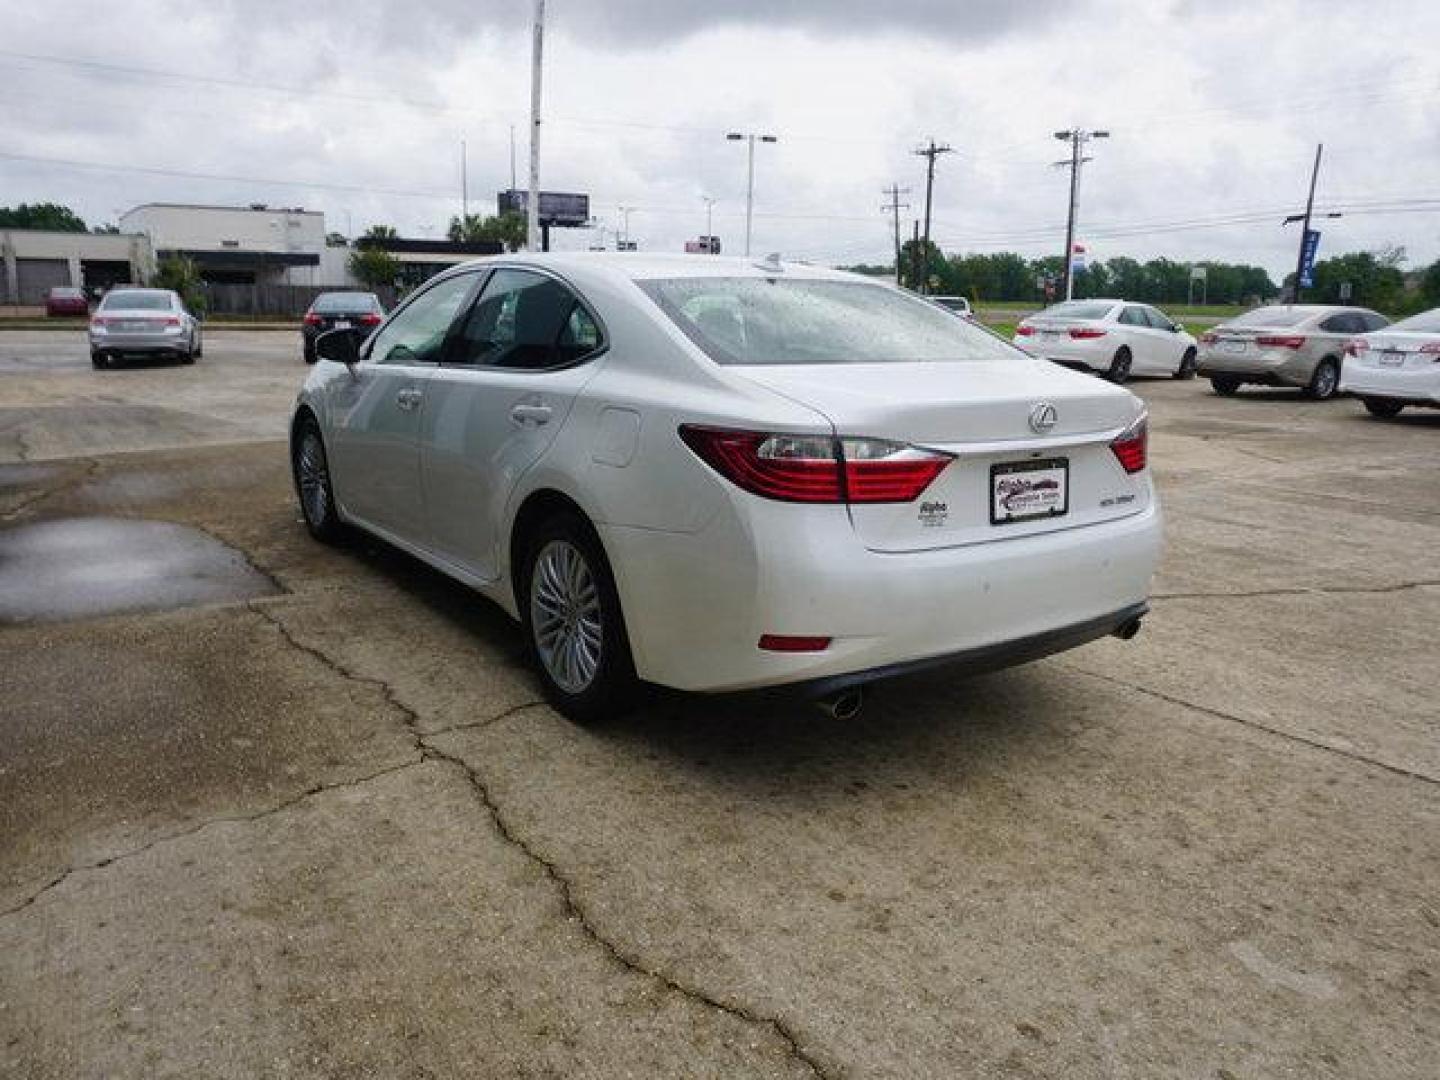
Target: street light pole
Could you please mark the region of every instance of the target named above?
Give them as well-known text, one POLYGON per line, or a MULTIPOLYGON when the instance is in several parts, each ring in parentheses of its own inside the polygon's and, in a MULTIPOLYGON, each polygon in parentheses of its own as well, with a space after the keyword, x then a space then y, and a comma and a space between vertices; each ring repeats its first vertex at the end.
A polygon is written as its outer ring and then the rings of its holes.
POLYGON ((748 257, 751 253, 751 246, 754 196, 754 151, 757 138, 764 143, 777 143, 777 138, 772 135, 758 135, 754 133, 728 132, 726 138, 730 141, 746 141, 748 146, 747 191, 745 243, 744 254, 748 257))

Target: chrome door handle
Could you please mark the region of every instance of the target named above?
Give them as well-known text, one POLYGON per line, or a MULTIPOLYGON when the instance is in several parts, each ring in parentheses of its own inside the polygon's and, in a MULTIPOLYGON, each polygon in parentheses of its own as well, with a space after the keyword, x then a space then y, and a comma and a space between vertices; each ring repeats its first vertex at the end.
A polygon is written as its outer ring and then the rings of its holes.
POLYGON ((522 426, 541 426, 549 422, 553 411, 550 406, 539 404, 519 404, 512 407, 510 415, 513 421, 522 426))
POLYGON ((403 410, 412 410, 419 405, 422 395, 420 389, 406 388, 399 391, 396 396, 397 405, 403 410))

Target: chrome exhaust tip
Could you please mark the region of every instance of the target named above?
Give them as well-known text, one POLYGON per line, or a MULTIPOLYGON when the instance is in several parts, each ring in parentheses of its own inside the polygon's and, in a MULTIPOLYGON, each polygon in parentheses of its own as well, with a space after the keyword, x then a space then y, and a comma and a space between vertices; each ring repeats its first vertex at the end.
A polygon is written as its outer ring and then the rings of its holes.
POLYGON ((1126 641, 1133 639, 1141 631, 1142 621, 1139 617, 1127 621, 1119 626, 1112 632, 1114 636, 1126 641))
POLYGON ((815 702, 815 706, 825 715, 834 720, 847 721, 856 718, 862 710, 864 702, 863 691, 860 686, 840 691, 815 702))

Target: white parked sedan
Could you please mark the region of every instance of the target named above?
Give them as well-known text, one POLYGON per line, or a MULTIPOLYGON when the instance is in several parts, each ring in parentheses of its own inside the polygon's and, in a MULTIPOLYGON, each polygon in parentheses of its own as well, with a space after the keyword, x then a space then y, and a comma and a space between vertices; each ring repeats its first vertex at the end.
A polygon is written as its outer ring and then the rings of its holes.
POLYGON ((1189 380, 1196 372, 1197 340, 1169 317, 1149 305, 1106 299, 1064 301, 1021 321, 1016 327, 1014 342, 1031 355, 1064 365, 1102 373, 1113 382, 1122 383, 1131 375, 1166 375, 1189 380))
POLYGON ((1386 418, 1398 415, 1406 406, 1440 408, 1440 307, 1353 339, 1346 347, 1341 371, 1340 388, 1361 398, 1366 409, 1374 416, 1386 418))
POLYGON ((968 669, 999 667, 1139 627, 1161 543, 1161 522, 1147 465, 1146 413, 1133 394, 1039 361, 919 298, 854 275, 774 261, 600 254, 501 256, 469 263, 429 282, 361 344, 345 330, 324 335, 292 420, 292 459, 299 500, 310 531, 326 540, 352 522, 479 590, 521 621, 548 696, 571 717, 590 720, 622 708, 639 679, 685 690, 724 691, 797 683, 847 712, 857 686, 886 675, 949 659, 968 669))

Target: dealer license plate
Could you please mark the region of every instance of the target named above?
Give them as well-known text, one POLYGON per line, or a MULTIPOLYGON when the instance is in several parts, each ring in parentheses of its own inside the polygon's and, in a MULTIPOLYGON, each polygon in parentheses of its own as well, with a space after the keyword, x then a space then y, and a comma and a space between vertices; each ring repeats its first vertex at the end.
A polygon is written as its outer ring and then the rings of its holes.
POLYGON ((990 515, 992 524, 1007 524, 1062 516, 1068 511, 1068 458, 1052 458, 1015 462, 998 463, 991 466, 991 500, 990 515))
POLYGON ((1403 353, 1399 351, 1380 351, 1378 354, 1378 361, 1380 365, 1390 367, 1399 367, 1404 365, 1405 357, 1403 353))
POLYGON ((1233 340, 1222 340, 1220 344, 1222 351, 1235 354, 1244 353, 1247 347, 1246 342, 1233 340))
POLYGON ((334 329, 345 330, 352 328, 352 322, 348 320, 337 320, 334 325, 334 329))

